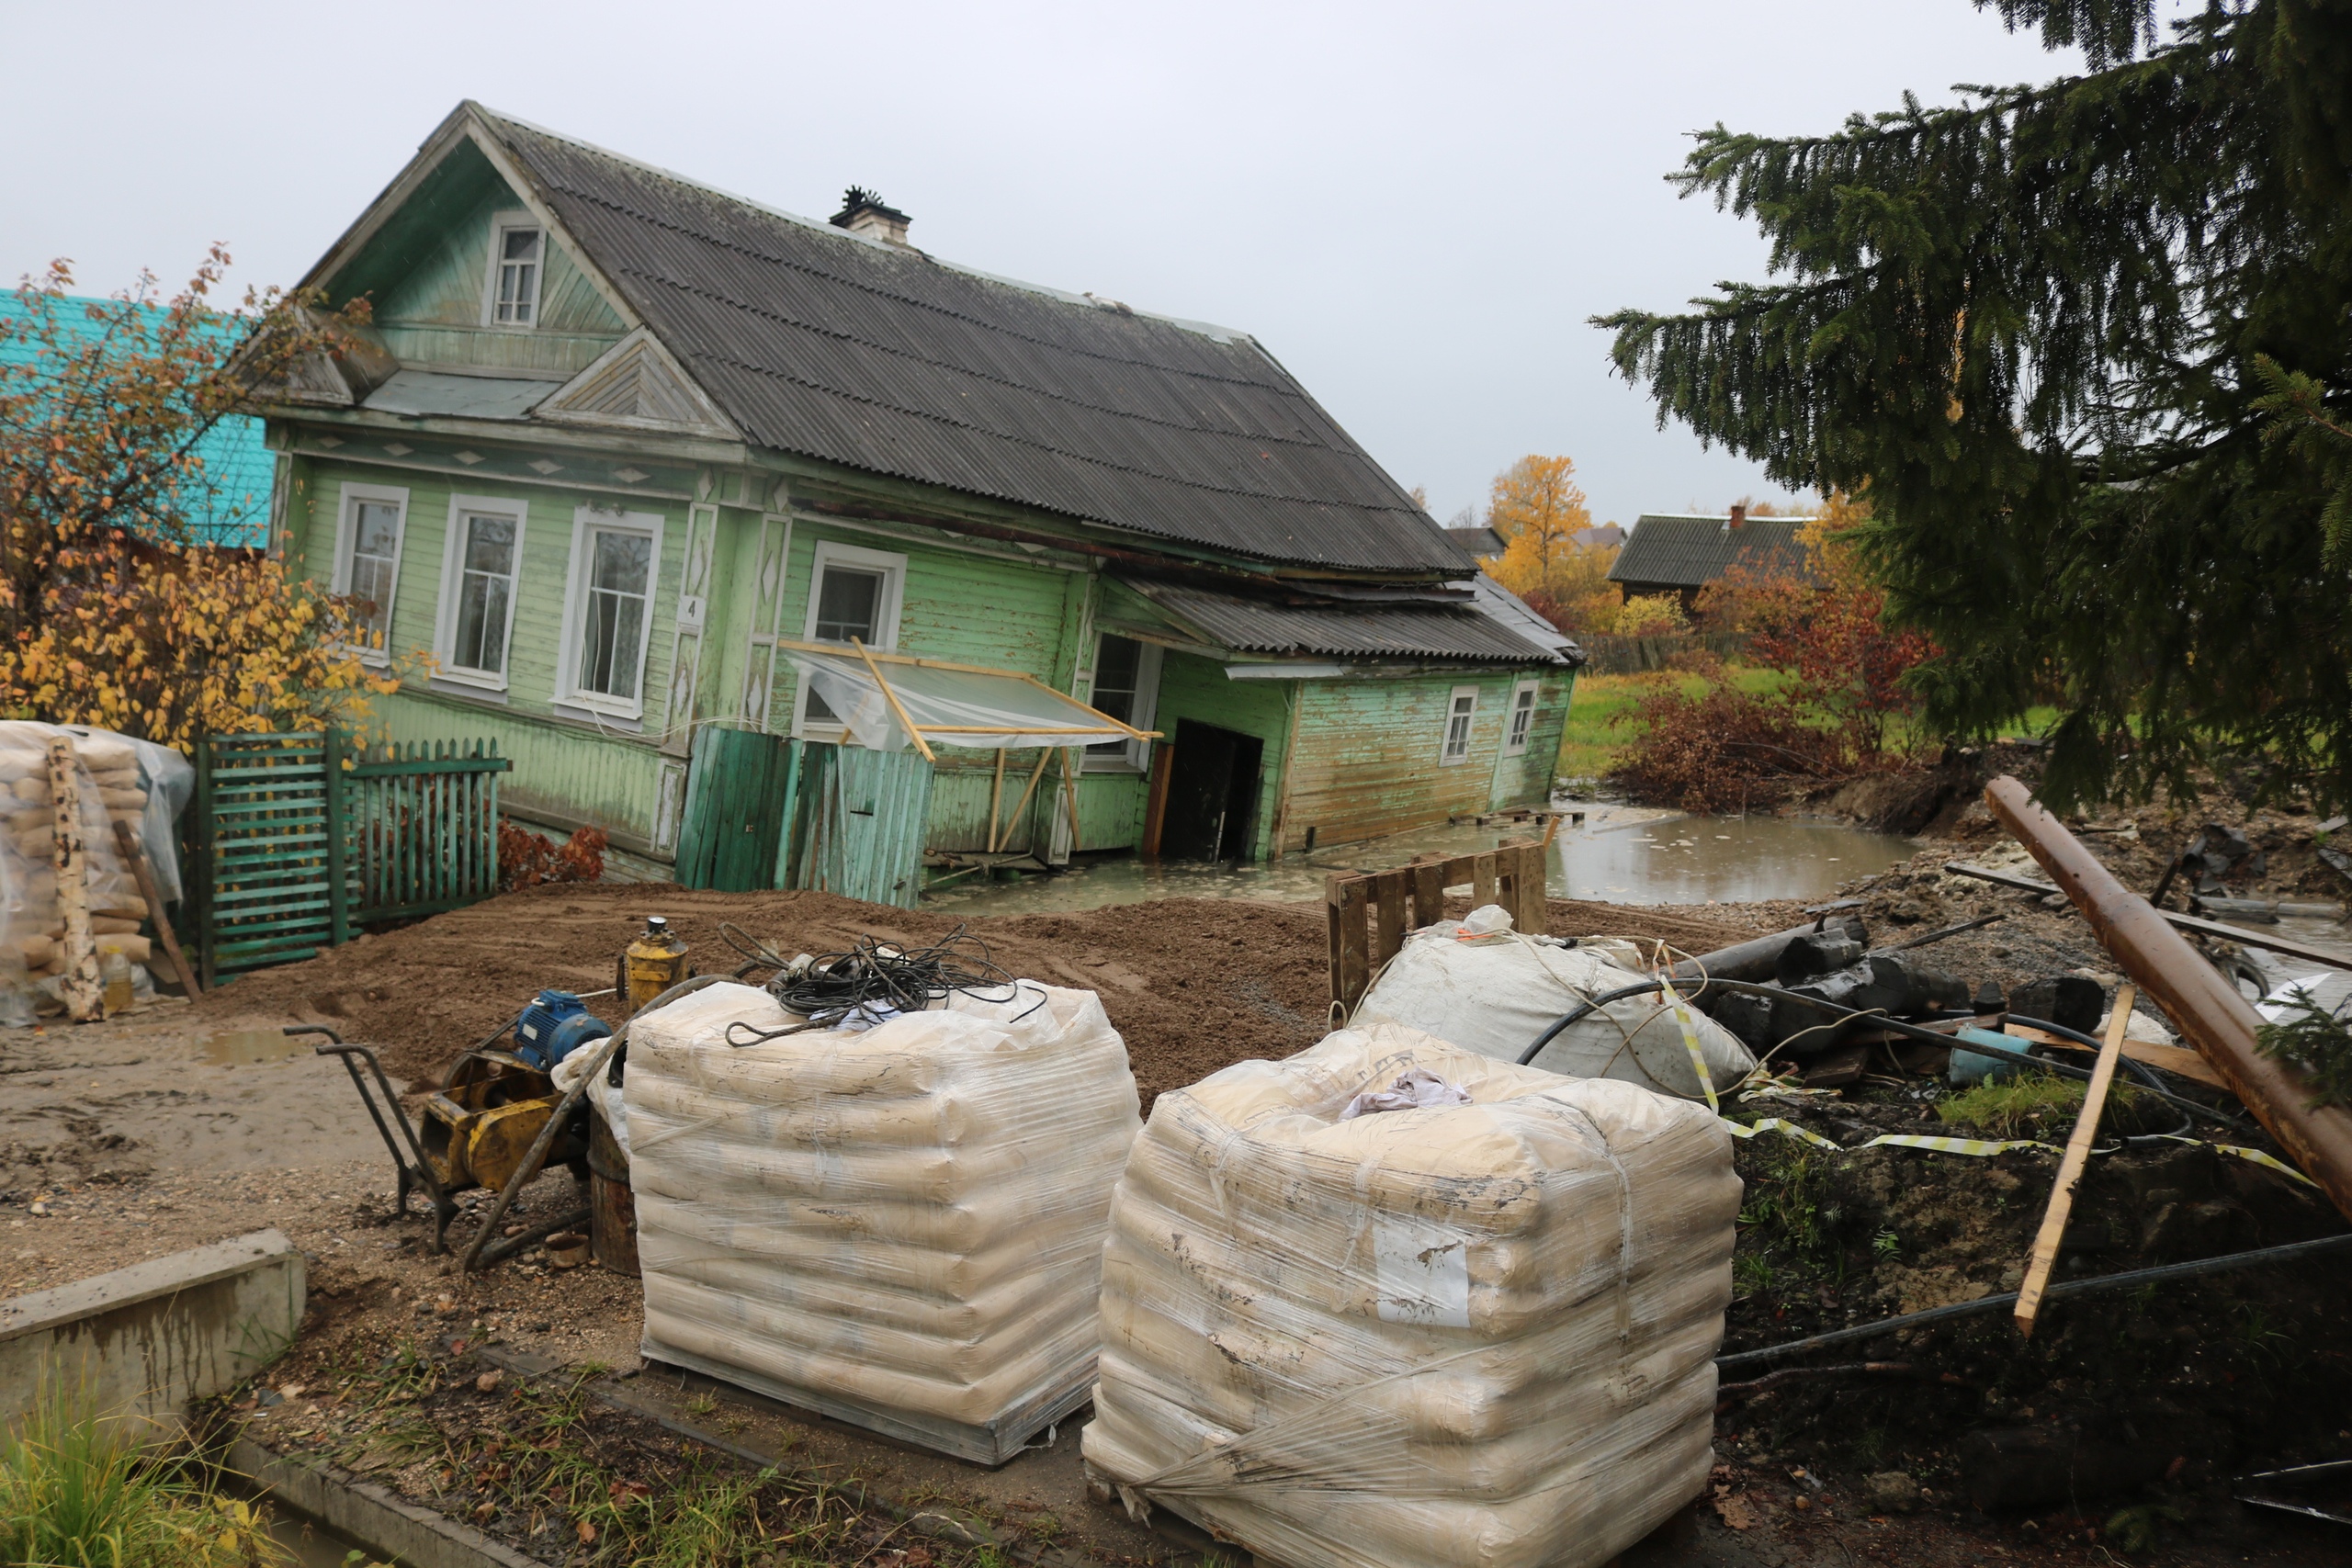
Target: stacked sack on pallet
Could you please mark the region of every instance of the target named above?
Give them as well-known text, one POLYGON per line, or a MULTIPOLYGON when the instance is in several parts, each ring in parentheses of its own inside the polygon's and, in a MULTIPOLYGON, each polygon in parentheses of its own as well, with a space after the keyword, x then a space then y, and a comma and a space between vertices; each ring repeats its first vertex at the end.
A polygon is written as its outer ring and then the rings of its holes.
POLYGON ((1093 993, 1021 983, 1000 993, 953 992, 932 1009, 859 1027, 761 1037, 801 1022, 763 990, 718 983, 631 1021, 623 1089, 644 1289, 644 1353, 649 1359, 703 1371, 899 1438, 996 1464, 1083 1401, 1094 1370, 1097 1287, 1111 1192, 1140 1123, 1125 1046, 1093 993))
POLYGON ((1609 1561, 1704 1490, 1739 1184, 1727 1134, 1707 1109, 1608 1078, 1572 1079, 1483 1057, 1410 1029, 1383 1025, 1342 1031, 1288 1060, 1244 1062, 1159 1100, 1116 1190, 1102 1276, 1101 1377, 1082 1449, 1091 1482, 1143 1517, 1160 1505, 1287 1568, 1577 1568, 1609 1561))
POLYGON ((119 853, 112 825, 130 825, 165 897, 176 897, 178 886, 171 820, 192 786, 192 770, 175 751, 110 732, 7 720, 0 723, 0 812, 5 812, 5 833, 0 833, 0 964, 12 982, 20 964, 26 980, 51 989, 62 966, 63 917, 59 899, 54 806, 48 753, 51 737, 65 736, 74 747, 90 923, 98 953, 119 952, 138 966, 153 961, 149 938, 140 934, 148 912, 135 876, 119 853))
MULTIPOLYGON (((1464 921, 1447 920, 1411 932, 1361 1000, 1349 1021, 1360 1027, 1385 1022, 1423 1031, 1489 1058, 1514 1062, 1552 1022, 1589 998, 1641 984, 1647 976, 1626 964, 1639 961, 1625 942, 1576 942, 1520 933, 1499 905, 1476 908, 1464 921)), ((1694 1007, 1670 1005, 1655 991, 1606 1003, 1556 1035, 1530 1065, 1569 1076, 1622 1079, 1684 1098, 1701 1098, 1708 1086, 1720 1093, 1741 1082, 1757 1063, 1738 1038, 1694 1007), (1708 1083, 1701 1083, 1697 1063, 1704 1063, 1708 1083)))

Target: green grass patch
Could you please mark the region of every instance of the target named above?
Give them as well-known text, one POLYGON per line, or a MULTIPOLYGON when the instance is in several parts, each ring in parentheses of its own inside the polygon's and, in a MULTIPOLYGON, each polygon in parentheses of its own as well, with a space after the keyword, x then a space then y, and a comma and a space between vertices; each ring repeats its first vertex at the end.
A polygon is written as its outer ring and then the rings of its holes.
POLYGON ((268 1535, 263 1517, 248 1502, 211 1492, 195 1463, 141 1444, 126 1424, 99 1417, 52 1385, 14 1431, 0 1432, 0 1562, 29 1568, 276 1568, 295 1559, 268 1535))
MULTIPOLYGON (((2024 1072, 2003 1081, 1985 1080, 1937 1104, 1938 1115, 1945 1123, 1972 1126, 2002 1138, 2024 1137, 2069 1129, 2079 1115, 2087 1089, 2085 1082, 2036 1072, 2024 1072)), ((2119 1078, 2110 1085, 2105 1114, 2133 1119, 2141 1096, 2136 1086, 2119 1078)))

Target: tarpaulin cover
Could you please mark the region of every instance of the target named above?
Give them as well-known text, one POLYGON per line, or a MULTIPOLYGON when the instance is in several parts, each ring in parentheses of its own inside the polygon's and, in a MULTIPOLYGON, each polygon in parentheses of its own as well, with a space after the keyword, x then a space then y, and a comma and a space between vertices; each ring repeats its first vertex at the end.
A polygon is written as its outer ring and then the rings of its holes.
MULTIPOLYGON (((1080 702, 1011 673, 947 668, 928 663, 878 662, 884 679, 928 744, 983 749, 1080 746, 1128 739, 1132 732, 1080 702)), ((909 737, 871 670, 854 652, 836 655, 795 649, 787 654, 827 707, 842 719, 857 743, 873 750, 896 750, 909 747, 909 737)))
POLYGON ((1589 1568, 1612 1559, 1705 1489, 1740 1185, 1726 1129, 1708 1109, 1609 1078, 1572 1079, 1483 1057, 1397 1025, 1345 1030, 1286 1061, 1246 1061, 1159 1100, 1115 1191, 1102 1267, 1101 1376, 1081 1450, 1092 1478, 1114 1487, 1134 1513, 1164 1506, 1288 1568, 1589 1568), (1418 1070, 1466 1092, 1468 1101, 1342 1117, 1344 1108, 1418 1070))
MULTIPOLYGON (((1489 905, 1464 921, 1446 920, 1412 932, 1364 996, 1350 1021, 1361 1027, 1386 1021, 1427 1032, 1493 1060, 1514 1061, 1551 1022, 1591 998, 1637 984, 1645 976, 1607 961, 1592 945, 1567 946, 1552 938, 1532 938, 1512 931, 1505 911, 1489 905)), ((1531 1065, 1577 1077, 1615 1077, 1690 1100, 1704 1094, 1693 1059, 1693 1043, 1713 1089, 1726 1093, 1753 1069, 1756 1060, 1736 1036, 1695 1009, 1676 1010, 1654 993, 1608 1002, 1555 1037, 1531 1065)))

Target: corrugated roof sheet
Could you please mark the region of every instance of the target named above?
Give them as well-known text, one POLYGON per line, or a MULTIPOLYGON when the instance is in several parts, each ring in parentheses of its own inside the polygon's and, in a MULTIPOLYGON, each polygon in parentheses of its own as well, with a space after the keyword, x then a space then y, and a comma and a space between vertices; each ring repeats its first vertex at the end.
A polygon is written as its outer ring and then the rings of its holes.
POLYGON ((1548 649, 1570 664, 1581 666, 1589 660, 1578 645, 1494 578, 1481 571, 1472 584, 1477 607, 1491 618, 1510 628, 1522 638, 1548 649))
MULTIPOLYGON (((198 541, 226 547, 258 548, 267 546, 269 503, 275 479, 275 459, 265 445, 262 420, 232 414, 222 418, 197 443, 193 453, 202 460, 211 492, 203 504, 190 506, 187 522, 198 541)), ((0 292, 0 364, 17 366, 34 363, 40 347, 25 301, 15 289, 0 292)), ((119 302, 68 296, 55 301, 53 317, 63 343, 79 346, 96 342, 100 325, 88 320, 87 308, 94 304, 111 310, 119 302)), ((167 313, 161 308, 142 307, 141 318, 159 324, 167 313)), ((195 502, 198 492, 191 489, 187 498, 195 502)))
POLYGON ((1696 588, 1715 581, 1737 564, 1763 575, 1804 578, 1811 575, 1807 555, 1795 535, 1810 518, 1750 517, 1737 529, 1729 528, 1727 515, 1645 514, 1638 519, 1608 575, 1611 581, 1628 584, 1696 588))
POLYGON ((1380 571, 1467 573, 1471 565, 1418 506, 1256 341, 987 276, 783 214, 483 110, 484 124, 528 174, 582 249, 752 441, 774 448, 1273 562, 1380 571))
POLYGON ((1486 663, 1559 663, 1566 657, 1522 636, 1475 601, 1459 606, 1288 604, 1154 582, 1132 581, 1129 585, 1159 604, 1171 617, 1217 646, 1240 652, 1371 658, 1448 659, 1486 663))

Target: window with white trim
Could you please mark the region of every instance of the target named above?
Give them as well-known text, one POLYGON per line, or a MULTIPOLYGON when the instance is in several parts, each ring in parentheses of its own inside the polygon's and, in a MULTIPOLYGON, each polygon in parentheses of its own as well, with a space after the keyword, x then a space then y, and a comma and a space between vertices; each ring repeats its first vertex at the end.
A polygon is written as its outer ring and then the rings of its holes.
POLYGON ((1506 735, 1505 754, 1516 756, 1525 752, 1531 737, 1537 699, 1537 686, 1532 682, 1521 682, 1513 689, 1506 735))
POLYGON ((582 508, 576 511, 559 696, 596 711, 634 718, 643 714, 643 679, 661 547, 662 518, 657 514, 582 508))
POLYGON ((537 322, 546 249, 546 233, 536 218, 526 212, 503 213, 492 220, 490 263, 484 302, 485 325, 529 328, 537 322))
MULTIPOLYGON (((869 649, 896 649, 907 556, 821 540, 815 547, 804 640, 848 645, 854 640, 869 649)), ((796 716, 796 733, 808 739, 838 739, 845 733, 841 720, 803 680, 799 684, 799 711, 796 716)))
POLYGON ((442 676, 464 682, 503 689, 506 684, 512 628, 527 506, 523 502, 453 495, 445 558, 438 645, 442 676))
MULTIPOLYGON (((1137 729, 1149 729, 1153 723, 1162 650, 1156 645, 1109 633, 1098 636, 1089 702, 1093 708, 1137 729)), ((1090 745, 1086 748, 1081 770, 1089 772, 1142 771, 1147 765, 1149 741, 1130 738, 1090 745)))
POLYGON ((390 660, 390 634, 409 495, 407 489, 346 482, 342 488, 333 591, 354 601, 355 623, 363 636, 358 649, 365 662, 382 664, 390 660))
POLYGON ((1453 689, 1450 696, 1440 761, 1442 765, 1455 765, 1466 762, 1470 755, 1473 728, 1479 688, 1474 686, 1459 686, 1453 689))

